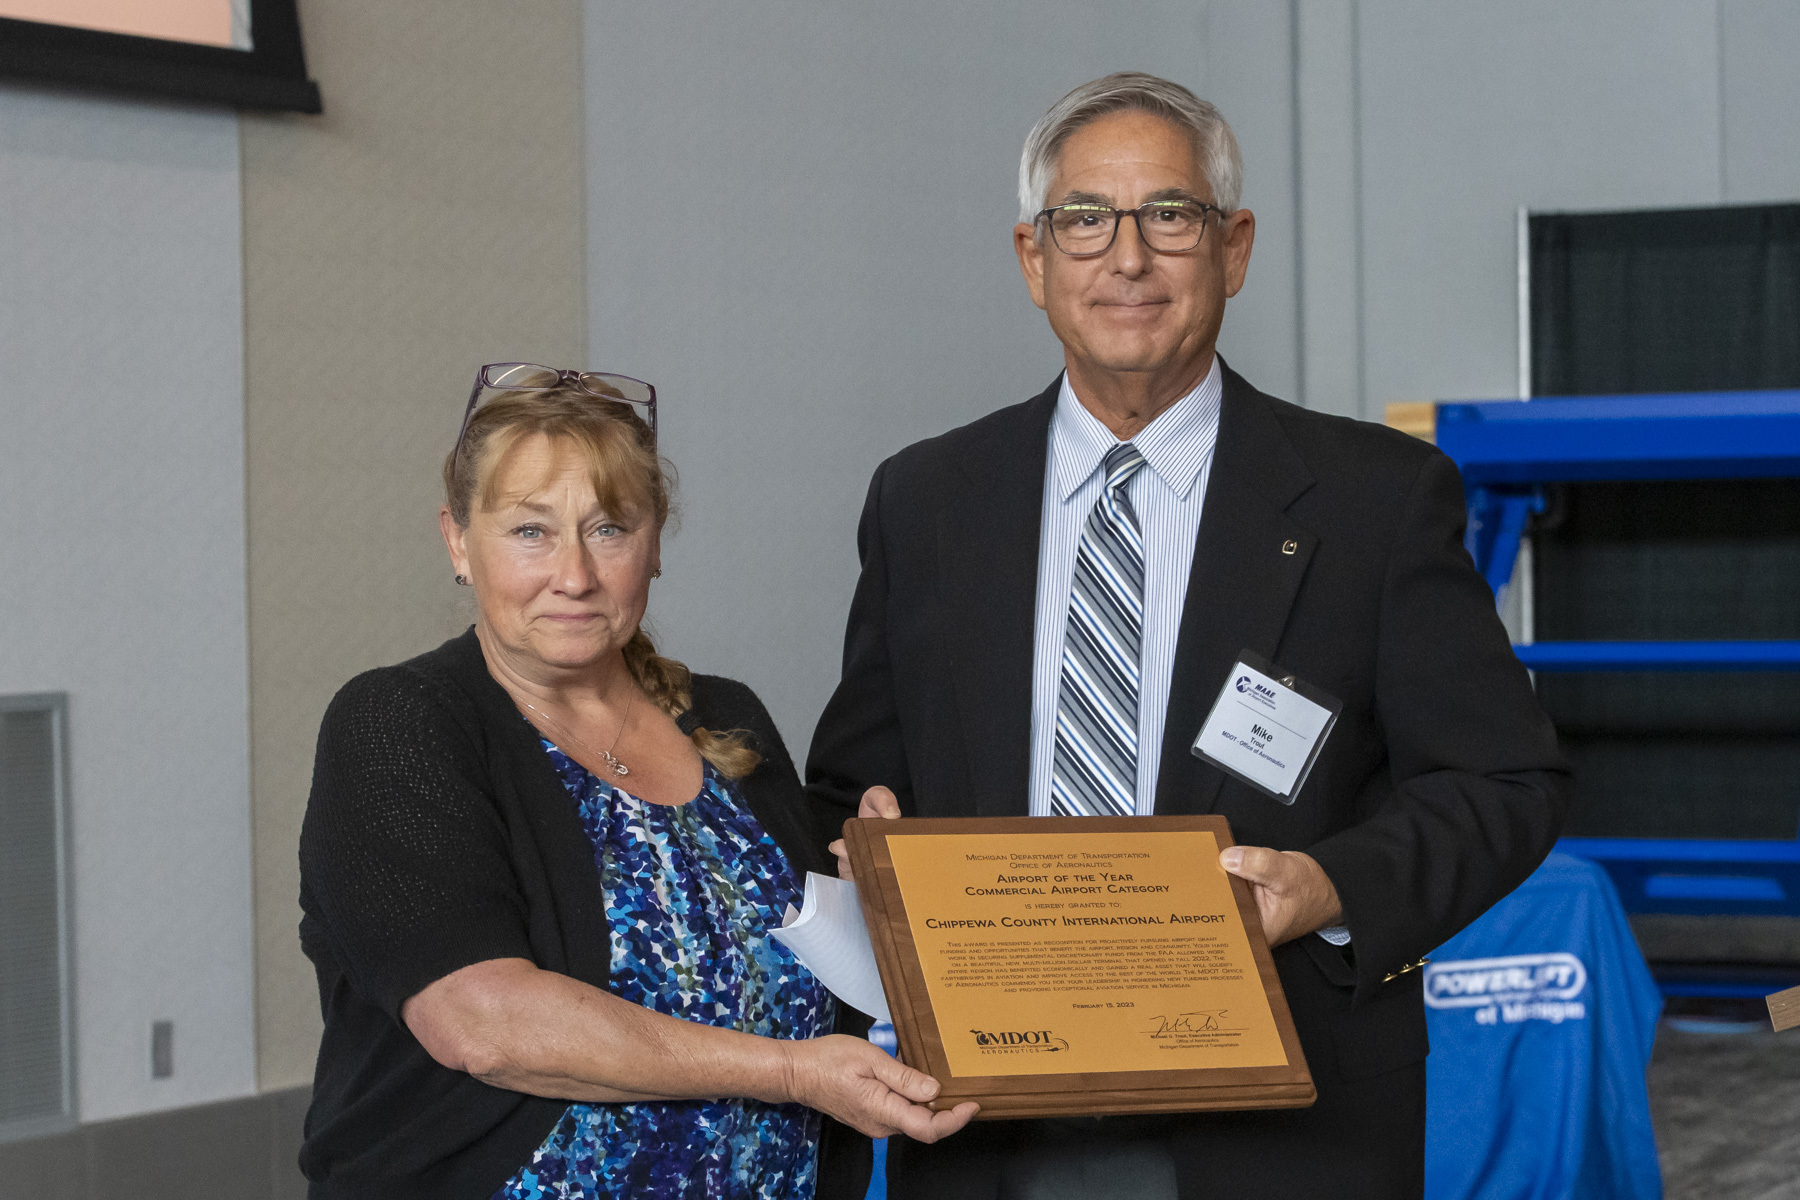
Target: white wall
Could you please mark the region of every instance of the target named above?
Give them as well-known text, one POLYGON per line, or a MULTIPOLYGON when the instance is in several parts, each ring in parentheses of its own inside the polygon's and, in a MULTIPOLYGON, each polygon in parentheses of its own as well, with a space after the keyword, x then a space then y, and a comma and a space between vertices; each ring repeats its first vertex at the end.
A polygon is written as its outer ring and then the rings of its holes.
POLYGON ((1718 204, 1722 198, 1718 14, 1713 4, 1679 0, 1570 4, 1565 0, 1516 0, 1504 5, 1443 5, 1421 0, 1361 0, 1360 19, 1363 251, 1368 401, 1517 395, 1516 211, 1522 205, 1534 210, 1663 207, 1718 204))
POLYGON ((1800 5, 1790 0, 1720 0, 1720 68, 1723 199, 1732 204, 1800 200, 1800 25, 1800 5))
POLYGON ((89 1121, 252 1092, 254 1088, 247 733, 240 203, 236 116, 0 86, 0 450, 0 692, 68 691, 70 695, 80 1116, 89 1121), (175 1077, 150 1079, 150 1023, 175 1021, 175 1077))
MULTIPOLYGON (((1019 148, 1031 124, 1070 86, 1126 66, 1159 72, 1205 92, 1210 23, 1243 29, 1278 58, 1286 39, 1282 7, 1153 0, 1103 9, 1069 0, 971 5, 948 0, 889 5, 637 3, 591 0, 587 23, 591 364, 650 379, 661 392, 665 450, 680 468, 684 528, 669 543, 650 614, 668 649, 700 669, 742 677, 761 692, 799 755, 837 675, 843 624, 856 572, 854 528, 872 468, 903 446, 1039 392, 1061 369, 1060 349, 1021 283, 1011 245, 1019 148)), ((1270 274, 1246 291, 1245 310, 1292 314, 1291 266, 1284 267, 1280 193, 1266 182, 1286 175, 1289 152, 1248 146, 1250 203, 1271 198, 1270 274)), ((1291 356, 1233 310, 1223 344, 1238 366, 1292 376, 1291 356)), ((1289 87, 1242 62, 1234 78, 1246 97, 1273 90, 1279 106, 1289 87)))
POLYGON ((1204 16, 1197 78, 1188 83, 1220 108, 1239 140, 1245 171, 1242 204, 1256 215, 1257 225, 1250 269, 1243 290, 1228 303, 1219 349, 1233 367, 1264 392, 1299 402, 1303 387, 1300 355, 1301 215, 1293 138, 1297 115, 1294 65, 1295 14, 1291 5, 1258 0, 1209 0, 1198 8, 1204 16))

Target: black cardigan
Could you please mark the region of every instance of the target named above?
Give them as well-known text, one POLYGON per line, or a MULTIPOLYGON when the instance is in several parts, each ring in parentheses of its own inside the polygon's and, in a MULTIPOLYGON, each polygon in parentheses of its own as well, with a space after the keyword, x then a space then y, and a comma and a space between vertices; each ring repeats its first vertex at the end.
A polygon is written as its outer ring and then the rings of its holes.
MULTIPOLYGON (((486 1199, 522 1165, 554 1126, 568 1103, 496 1088, 434 1062, 400 1019, 401 1003, 439 978, 472 963, 514 956, 605 989, 609 984, 610 941, 600 878, 579 817, 532 729, 488 671, 473 629, 425 655, 353 678, 333 699, 320 729, 312 789, 300 840, 302 946, 316 968, 325 1025, 300 1163, 315 1200, 486 1199)), ((745 729, 764 761, 738 784, 751 809, 797 872, 834 870, 824 845, 835 834, 813 826, 792 761, 767 711, 747 685, 698 674, 682 728, 745 729)), ((820 1196, 860 1196, 868 1178, 868 1140, 828 1119, 820 1164, 820 1196)))

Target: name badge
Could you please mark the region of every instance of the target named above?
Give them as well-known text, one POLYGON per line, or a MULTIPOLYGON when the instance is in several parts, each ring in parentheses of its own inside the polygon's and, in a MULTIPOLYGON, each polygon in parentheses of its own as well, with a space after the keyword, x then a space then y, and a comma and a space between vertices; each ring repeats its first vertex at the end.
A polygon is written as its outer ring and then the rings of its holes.
POLYGON ((1193 754, 1284 804, 1293 804, 1341 711, 1341 703, 1246 649, 1241 653, 1191 749, 1193 754))

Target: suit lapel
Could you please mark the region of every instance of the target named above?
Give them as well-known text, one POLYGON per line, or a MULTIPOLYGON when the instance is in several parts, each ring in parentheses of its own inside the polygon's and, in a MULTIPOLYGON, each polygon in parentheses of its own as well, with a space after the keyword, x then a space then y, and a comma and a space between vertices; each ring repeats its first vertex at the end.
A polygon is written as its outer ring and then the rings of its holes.
POLYGON ((1228 368, 1224 369, 1220 423, 1175 654, 1154 809, 1159 814, 1194 814, 1212 811, 1225 775, 1190 754, 1190 747, 1240 650, 1247 648, 1273 660, 1291 608, 1318 539, 1287 515, 1286 509, 1313 484, 1312 477, 1275 417, 1272 402, 1228 368))
POLYGON ((975 813, 982 816, 1022 816, 1028 813, 1035 611, 1042 506, 1050 421, 1060 389, 1060 377, 1050 388, 989 429, 986 437, 965 447, 956 468, 962 473, 937 513, 942 629, 961 720, 975 813))

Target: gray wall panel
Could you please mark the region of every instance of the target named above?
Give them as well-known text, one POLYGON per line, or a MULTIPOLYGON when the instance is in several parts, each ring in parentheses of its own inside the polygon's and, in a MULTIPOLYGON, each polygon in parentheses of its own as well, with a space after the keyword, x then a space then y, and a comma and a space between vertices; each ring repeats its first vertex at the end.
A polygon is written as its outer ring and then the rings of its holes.
POLYGON ((1299 296, 1299 228, 1295 190, 1293 40, 1291 6, 1262 0, 1214 0, 1207 4, 1204 43, 1206 62, 1201 78, 1201 93, 1219 106, 1239 139, 1245 166, 1243 205, 1255 212, 1257 228, 1250 270, 1243 290, 1229 303, 1219 351, 1235 369, 1264 391, 1295 402, 1301 401, 1298 352, 1299 296))
POLYGON ((59 694, 0 695, 0 1141, 65 1128, 74 1122, 71 965, 72 933, 67 855, 66 750, 66 697, 59 694))
POLYGON ((118 1200, 305 1200, 308 1185, 296 1162, 311 1089, 292 1089, 208 1105, 91 1124, 61 1134, 0 1145, 0 1200, 118 1200))
POLYGON ((1361 212, 1356 49, 1357 5, 1336 0, 1296 0, 1294 30, 1297 190, 1296 212, 1299 231, 1300 333, 1298 344, 1303 398, 1308 407, 1353 417, 1365 415, 1361 212))
POLYGON ((82 1119, 91 1120, 245 1094, 254 1088, 248 785, 240 185, 236 118, 232 114, 5 87, 0 93, 0 397, 0 692, 66 691, 69 695, 74 863, 78 1077, 82 1119), (154 1019, 176 1021, 175 1077, 151 1080, 149 1030, 154 1019))
POLYGON ((1703 205, 1721 200, 1717 23, 1714 5, 1685 0, 1521 1, 1504 5, 1446 5, 1425 0, 1358 0, 1366 379, 1371 416, 1385 401, 1516 395, 1515 210, 1703 205))
POLYGON ((1720 32, 1723 87, 1724 199, 1732 204, 1800 200, 1800 5, 1791 0, 1720 0, 1720 32))

